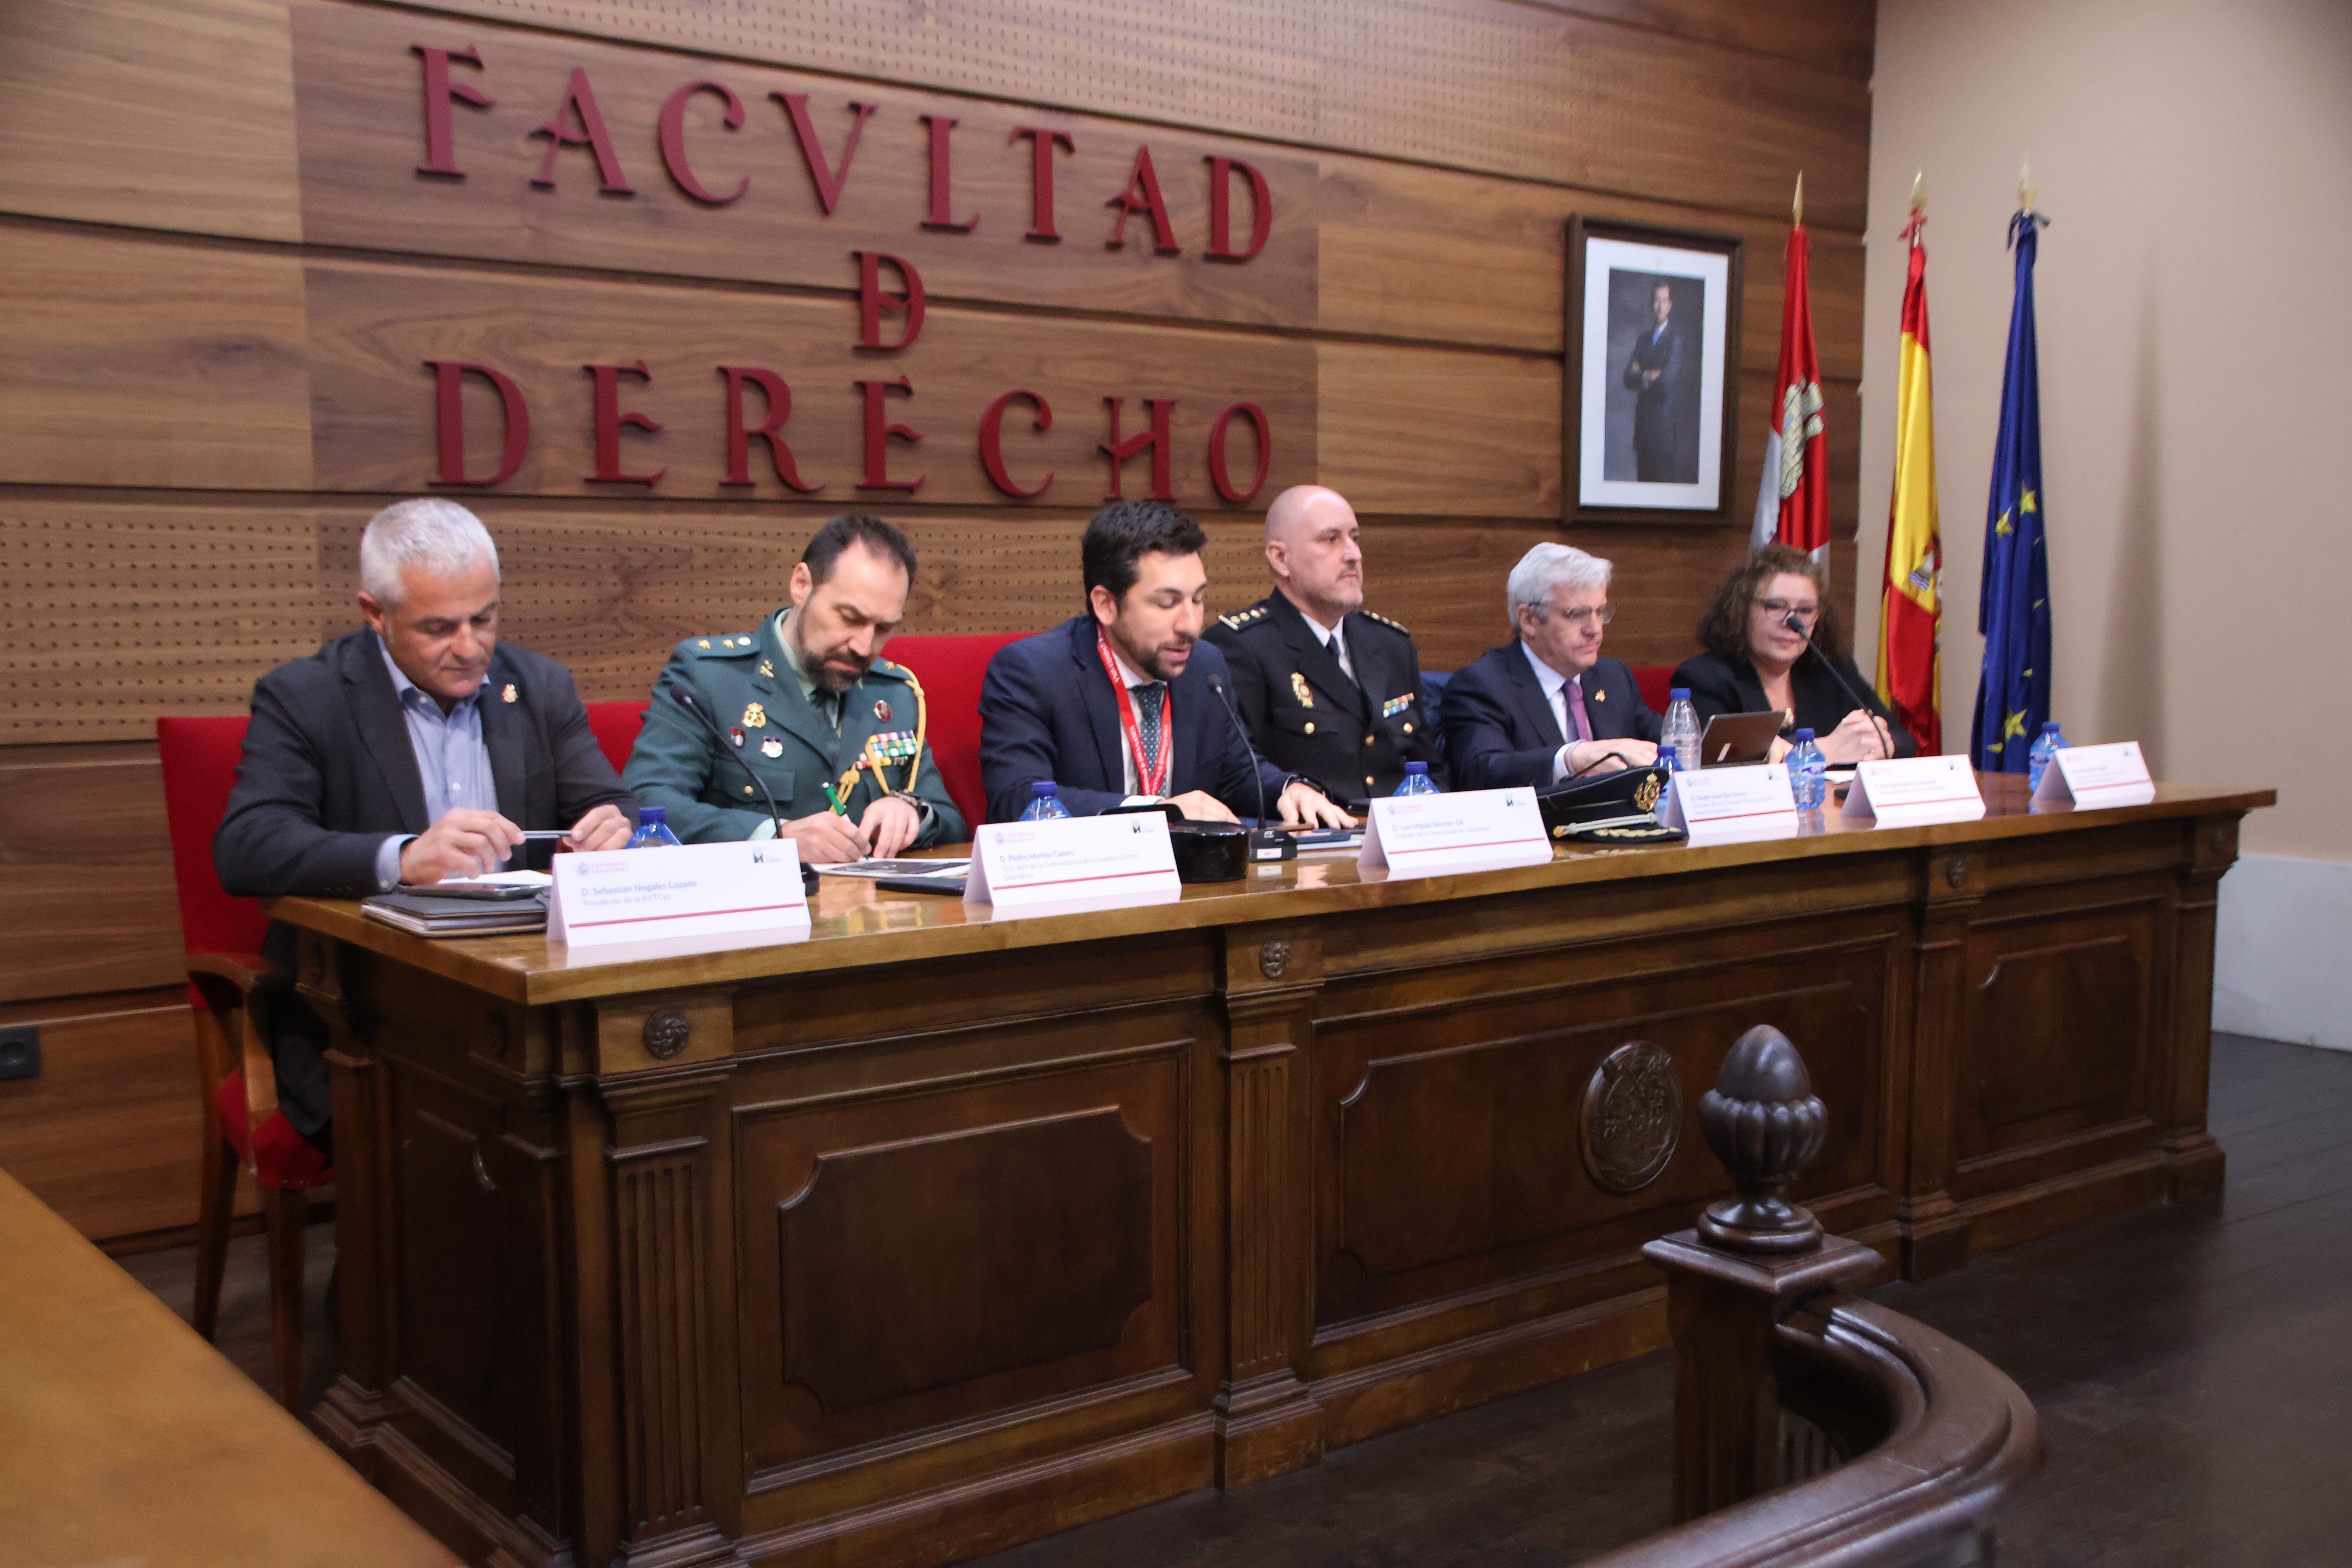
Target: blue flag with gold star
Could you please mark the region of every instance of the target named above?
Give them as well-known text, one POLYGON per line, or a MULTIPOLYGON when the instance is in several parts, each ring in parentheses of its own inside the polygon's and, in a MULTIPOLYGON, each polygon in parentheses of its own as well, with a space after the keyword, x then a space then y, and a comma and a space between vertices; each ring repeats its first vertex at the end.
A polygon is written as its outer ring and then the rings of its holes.
POLYGON ((1987 523, 1979 619, 1985 646, 1971 740, 1974 766, 1980 772, 2027 773, 2030 749, 2050 714, 2052 630, 2042 497, 2038 400, 2038 371, 2032 283, 2040 217, 2022 210, 2012 220, 2009 238, 2016 258, 2015 288, 1987 523))

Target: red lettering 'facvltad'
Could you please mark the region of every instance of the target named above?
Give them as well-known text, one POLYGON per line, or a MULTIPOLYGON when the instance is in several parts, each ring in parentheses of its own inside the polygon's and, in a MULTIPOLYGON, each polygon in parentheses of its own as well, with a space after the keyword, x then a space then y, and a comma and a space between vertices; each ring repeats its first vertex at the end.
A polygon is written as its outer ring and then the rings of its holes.
POLYGON ((665 165, 672 179, 690 198, 709 205, 725 205, 740 198, 748 189, 749 176, 743 176, 730 194, 717 195, 705 187, 691 167, 685 143, 685 113, 688 101, 696 92, 708 91, 721 95, 724 104, 721 124, 730 132, 740 131, 746 117, 744 107, 733 90, 715 80, 705 79, 688 83, 675 90, 664 102, 658 118, 658 141, 665 165))
POLYGON ((913 343, 922 329, 926 308, 926 295, 919 271, 906 260, 885 253, 859 250, 852 253, 859 263, 860 331, 858 348, 898 351, 913 343), (906 315, 905 330, 895 342, 884 342, 881 337, 881 317, 885 312, 906 315), (904 285, 902 293, 885 293, 880 281, 880 267, 887 263, 898 271, 904 285))
POLYGON ((1152 223, 1156 253, 1172 256, 1180 251, 1147 143, 1139 146, 1127 189, 1105 204, 1118 210, 1119 215, 1106 247, 1122 248, 1127 220, 1139 213, 1147 213, 1152 223))
POLYGON ((661 468, 648 474, 625 472, 621 469, 619 447, 621 428, 625 425, 649 433, 659 433, 663 425, 638 411, 621 411, 618 405, 618 376, 626 374, 650 383, 649 370, 642 360, 632 364, 589 364, 583 367, 593 379, 594 472, 588 476, 588 482, 653 485, 667 470, 661 468))
POLYGON ((436 485, 483 488, 495 486, 512 477, 523 462, 530 444, 530 429, 527 405, 520 387, 508 376, 487 364, 446 361, 425 361, 436 375, 436 485), (472 478, 467 473, 463 409, 463 377, 469 373, 488 380, 500 398, 504 420, 504 438, 499 467, 488 477, 472 478))
POLYGON ((979 431, 979 449, 984 471, 993 486, 1003 494, 1025 500, 1040 495, 1054 482, 1055 475, 1050 469, 1034 487, 1024 489, 1014 482, 1005 466, 1002 443, 1002 423, 1009 405, 1015 399, 1026 399, 1035 408, 1032 422, 1033 431, 1041 435, 1050 429, 1053 416, 1048 404, 1034 392, 1019 389, 1002 394, 988 405, 982 417, 979 431))
POLYGON ((893 389, 912 395, 912 388, 907 377, 891 380, 859 380, 865 401, 865 471, 858 489, 898 490, 911 494, 920 489, 927 476, 919 476, 908 480, 889 479, 887 469, 888 438, 898 437, 912 445, 920 441, 921 434, 902 425, 887 423, 886 397, 893 389))
POLYGON ((549 137, 550 144, 540 172, 530 184, 543 189, 555 189, 554 167, 558 154, 566 146, 587 146, 592 150, 599 169, 603 191, 609 195, 634 195, 634 191, 625 177, 583 67, 573 68, 563 100, 549 121, 535 129, 530 135, 549 137), (577 130, 566 125, 568 115, 577 130))
POLYGON ((855 116, 837 165, 829 165, 809 110, 807 95, 779 92, 769 95, 785 108, 793 123, 803 158, 824 214, 830 216, 838 204, 861 134, 875 106, 852 100, 848 105, 855 116))
POLYGON ((1151 483, 1146 500, 1174 501, 1172 489, 1170 424, 1175 399, 1145 398, 1150 414, 1150 430, 1121 440, 1122 397, 1104 397, 1108 411, 1109 437, 1098 448, 1111 459, 1109 487, 1104 498, 1106 501, 1122 500, 1122 471, 1124 463, 1147 448, 1150 450, 1151 483))
POLYGON ((1272 457, 1270 426, 1264 410, 1254 403, 1234 403, 1220 413, 1212 427, 1207 452, 1210 476, 1216 492, 1224 502, 1236 505, 1248 501, 1262 488, 1269 473, 1272 457), (1232 483, 1227 464, 1226 445, 1229 424, 1237 414, 1245 417, 1255 426, 1256 466, 1247 487, 1236 487, 1232 483))
POLYGON ((1213 154, 1205 159, 1210 168, 1211 240, 1205 255, 1209 260, 1243 262, 1260 253, 1270 237, 1273 211, 1268 184, 1261 173, 1246 162, 1213 154), (1246 177, 1252 194, 1253 210, 1251 237, 1246 248, 1237 251, 1231 247, 1231 181, 1235 172, 1246 177))
POLYGON ((426 162, 417 166, 416 173, 463 180, 465 174, 455 163, 453 119, 449 106, 453 99, 480 109, 493 108, 495 100, 471 83, 452 81, 448 62, 453 58, 463 60, 478 69, 483 66, 475 47, 453 49, 412 44, 411 50, 422 57, 426 162))
POLYGON ((951 217, 951 155, 950 133, 958 121, 952 118, 926 113, 920 116, 928 127, 929 161, 929 209, 922 226, 926 229, 966 233, 975 228, 980 214, 960 222, 951 217))
POLYGON ((1008 145, 1027 136, 1032 142, 1033 222, 1024 237, 1034 241, 1055 243, 1060 239, 1055 225, 1055 177, 1054 147, 1074 153, 1074 141, 1068 132, 1031 126, 1016 126, 1008 139, 1008 145))
POLYGON ((752 484, 749 469, 749 448, 751 438, 765 440, 776 477, 792 490, 807 495, 821 491, 824 485, 803 483, 793 453, 779 431, 791 416, 792 400, 789 386, 778 374, 765 368, 722 366, 719 370, 726 379, 727 419, 727 477, 721 484, 744 487, 752 484), (759 386, 766 398, 767 416, 760 426, 748 428, 744 422, 744 386, 747 382, 759 386))

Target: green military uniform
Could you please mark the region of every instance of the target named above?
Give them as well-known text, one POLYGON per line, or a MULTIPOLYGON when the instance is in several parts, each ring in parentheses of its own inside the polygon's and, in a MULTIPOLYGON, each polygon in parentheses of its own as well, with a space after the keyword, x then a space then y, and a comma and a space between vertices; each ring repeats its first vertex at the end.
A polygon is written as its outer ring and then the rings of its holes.
POLYGON ((1447 784, 1435 726, 1420 700, 1421 674, 1414 643, 1404 626, 1367 611, 1349 612, 1339 627, 1355 672, 1352 679, 1296 605, 1278 591, 1245 609, 1217 618, 1203 635, 1227 657, 1239 712, 1255 750, 1276 767, 1312 781, 1332 800, 1342 803, 1394 794, 1408 761, 1424 762, 1441 789, 1447 784))
POLYGON ((920 700, 910 672, 878 658, 840 700, 838 731, 820 708, 821 692, 803 672, 782 636, 784 611, 779 611, 751 633, 692 637, 678 643, 654 689, 651 707, 623 777, 641 804, 664 807, 673 831, 687 843, 741 840, 769 833, 768 805, 751 774, 765 784, 786 822, 832 809, 825 789, 856 768, 842 803, 853 823, 884 794, 910 793, 925 812, 915 847, 960 841, 970 837, 926 742, 911 789, 906 776, 921 723, 920 700), (723 758, 719 743, 669 693, 681 686, 729 738, 723 758), (857 766, 871 741, 884 760, 886 781, 857 766))

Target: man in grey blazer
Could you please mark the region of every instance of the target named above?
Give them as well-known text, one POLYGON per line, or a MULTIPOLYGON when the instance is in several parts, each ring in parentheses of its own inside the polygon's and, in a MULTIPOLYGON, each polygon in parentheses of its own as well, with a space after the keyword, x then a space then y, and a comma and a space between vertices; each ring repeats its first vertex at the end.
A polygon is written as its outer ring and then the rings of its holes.
MULTIPOLYGON (((565 846, 588 851, 620 847, 632 832, 631 799, 595 742, 571 675, 559 662, 497 640, 500 587, 496 548, 478 518, 456 502, 432 499, 399 502, 376 515, 362 536, 359 606, 368 624, 257 681, 238 777, 212 847, 222 886, 233 895, 354 897, 521 864, 524 831, 568 828, 565 846)), ((280 1107, 304 1136, 323 1143, 329 1106, 323 1026, 291 995, 273 1009, 280 1107)), ((290 969, 293 933, 273 922, 264 952, 290 969)))

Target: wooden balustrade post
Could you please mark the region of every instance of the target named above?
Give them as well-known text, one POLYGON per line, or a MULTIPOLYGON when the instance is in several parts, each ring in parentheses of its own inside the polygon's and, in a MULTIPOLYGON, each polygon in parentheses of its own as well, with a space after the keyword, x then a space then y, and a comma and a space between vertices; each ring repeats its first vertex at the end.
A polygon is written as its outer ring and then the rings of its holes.
POLYGON ((1735 1180, 1736 1195, 1710 1205, 1695 1227, 1648 1243, 1643 1253, 1667 1274, 1669 1326, 1676 1355, 1673 1517, 1677 1524, 1759 1494, 1776 1485, 1781 1412, 1773 1357, 1776 1326, 1799 1306, 1877 1268, 1877 1254, 1843 1237, 1825 1237, 1817 1219, 1780 1194, 1820 1151, 1828 1119, 1800 1055, 1780 1032, 1760 1025, 1740 1037, 1698 1110, 1707 1144, 1735 1180))

